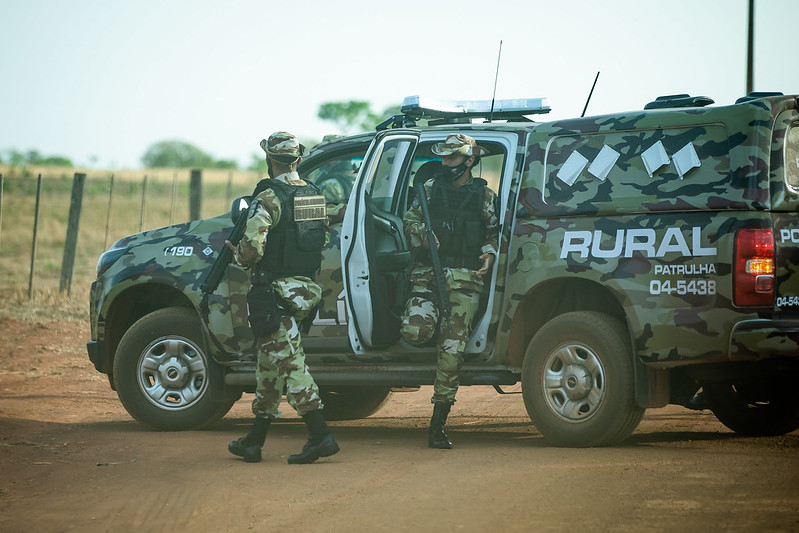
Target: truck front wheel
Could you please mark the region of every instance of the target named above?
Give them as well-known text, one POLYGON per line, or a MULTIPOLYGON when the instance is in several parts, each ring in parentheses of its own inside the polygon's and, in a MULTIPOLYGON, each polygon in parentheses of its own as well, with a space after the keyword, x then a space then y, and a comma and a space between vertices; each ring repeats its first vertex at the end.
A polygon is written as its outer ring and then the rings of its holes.
POLYGON ((633 361, 625 328, 617 319, 603 313, 581 311, 566 313, 554 318, 543 326, 532 339, 526 351, 522 369, 523 397, 528 414, 536 427, 549 442, 559 446, 580 447, 609 445, 622 441, 632 433, 639 423, 645 411, 635 403, 633 361))
POLYGON ((201 427, 219 420, 231 407, 239 395, 225 389, 223 371, 205 351, 201 327, 197 314, 193 309, 174 307, 152 312, 134 323, 121 339, 115 356, 114 376, 117 393, 124 407, 139 422, 160 430, 185 430, 201 427))

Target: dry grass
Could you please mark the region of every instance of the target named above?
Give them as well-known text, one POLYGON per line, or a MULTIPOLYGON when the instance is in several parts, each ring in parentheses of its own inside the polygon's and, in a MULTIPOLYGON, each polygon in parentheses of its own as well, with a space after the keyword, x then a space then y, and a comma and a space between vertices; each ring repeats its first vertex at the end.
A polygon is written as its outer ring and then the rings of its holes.
MULTIPOLYGON (((4 174, 0 226, 0 317, 40 321, 65 320, 86 320, 88 313, 88 289, 95 276, 95 265, 100 254, 116 240, 133 233, 186 221, 189 217, 189 174, 188 170, 130 171, 88 171, 84 189, 75 264, 70 292, 59 292, 60 281, 69 213, 74 169, 43 168, 22 170, 0 166, 0 174, 4 174), (32 295, 28 299, 35 213, 37 175, 43 173, 39 212, 32 295), (143 180, 147 175, 146 207, 142 216, 143 180), (112 173, 115 177, 109 218, 109 194, 112 173), (173 203, 173 186, 177 185, 173 203)), ((203 171, 203 193, 201 216, 205 218, 227 212, 233 198, 249 193, 260 176, 252 172, 203 171)))

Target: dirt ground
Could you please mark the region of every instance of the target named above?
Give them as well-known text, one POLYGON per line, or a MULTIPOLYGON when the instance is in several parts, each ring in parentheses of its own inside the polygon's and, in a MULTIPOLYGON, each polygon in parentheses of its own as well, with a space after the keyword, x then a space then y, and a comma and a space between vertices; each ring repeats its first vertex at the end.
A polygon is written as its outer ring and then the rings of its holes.
POLYGON ((305 440, 304 426, 292 411, 271 428, 261 464, 247 464, 227 453, 226 443, 248 431, 250 394, 244 396, 222 422, 209 430, 173 433, 146 430, 126 413, 103 376, 95 372, 85 353, 88 328, 72 322, 41 324, 0 318, 0 532, 94 531, 390 531, 799 531, 799 432, 776 438, 739 438, 715 420, 710 411, 694 412, 675 406, 649 411, 633 437, 614 448, 572 449, 550 447, 530 423, 518 394, 499 395, 490 387, 463 388, 447 426, 454 450, 431 450, 426 447, 426 429, 430 413, 429 388, 396 394, 385 408, 364 421, 331 423, 342 452, 311 465, 287 465, 287 455, 298 452, 305 440))

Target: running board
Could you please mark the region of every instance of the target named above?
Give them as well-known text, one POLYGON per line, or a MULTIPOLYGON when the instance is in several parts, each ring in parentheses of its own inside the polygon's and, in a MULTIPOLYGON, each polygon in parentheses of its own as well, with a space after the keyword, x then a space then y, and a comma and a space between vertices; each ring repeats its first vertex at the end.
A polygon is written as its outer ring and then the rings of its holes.
MULTIPOLYGON (((366 386, 416 387, 433 384, 436 369, 432 366, 392 368, 381 366, 371 368, 364 366, 345 369, 326 367, 310 368, 317 384, 327 386, 366 386)), ((461 369, 460 382, 462 386, 479 385, 491 385, 496 389, 502 385, 513 385, 519 382, 519 375, 502 367, 488 368, 461 369)), ((256 382, 253 363, 243 363, 231 368, 224 379, 226 385, 248 387, 254 386, 256 382)))

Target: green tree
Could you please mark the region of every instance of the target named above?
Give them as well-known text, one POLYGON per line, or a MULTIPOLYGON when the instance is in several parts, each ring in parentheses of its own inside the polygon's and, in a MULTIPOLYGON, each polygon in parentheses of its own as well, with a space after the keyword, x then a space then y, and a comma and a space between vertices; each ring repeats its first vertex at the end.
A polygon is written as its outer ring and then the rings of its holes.
POLYGON ((247 168, 248 170, 255 171, 265 174, 267 171, 267 165, 263 154, 251 153, 251 159, 250 163, 247 168))
POLYGON ((9 151, 9 156, 11 165, 16 166, 20 166, 25 165, 26 159, 24 154, 16 150, 13 149, 9 151))
POLYGON ((37 164, 41 165, 52 166, 58 166, 73 167, 73 163, 69 158, 62 156, 50 156, 41 158, 37 164))
MULTIPOLYGON (((74 166, 71 160, 64 156, 55 155, 53 156, 45 156, 36 150, 30 150, 24 153, 14 149, 9 149, 7 153, 8 162, 13 166, 18 166, 23 167, 29 165, 62 166, 72 167, 74 166)), ((1 157, 0 162, 5 161, 1 157)))
POLYGON ((221 159, 214 162, 214 168, 221 169, 225 169, 234 170, 238 169, 238 164, 233 160, 223 160, 221 159))
POLYGON ((317 116, 323 120, 330 121, 337 125, 342 133, 349 135, 354 133, 374 130, 377 125, 392 115, 399 113, 399 105, 389 106, 380 114, 373 112, 370 102, 355 100, 340 102, 327 102, 320 105, 317 116))
POLYGON ((25 162, 30 165, 36 165, 40 164, 43 158, 41 154, 36 150, 29 150, 25 156, 25 162))
POLYGON ((140 160, 146 167, 155 168, 163 167, 184 168, 215 168, 215 161, 211 156, 192 144, 178 140, 168 140, 155 143, 150 146, 140 160))

